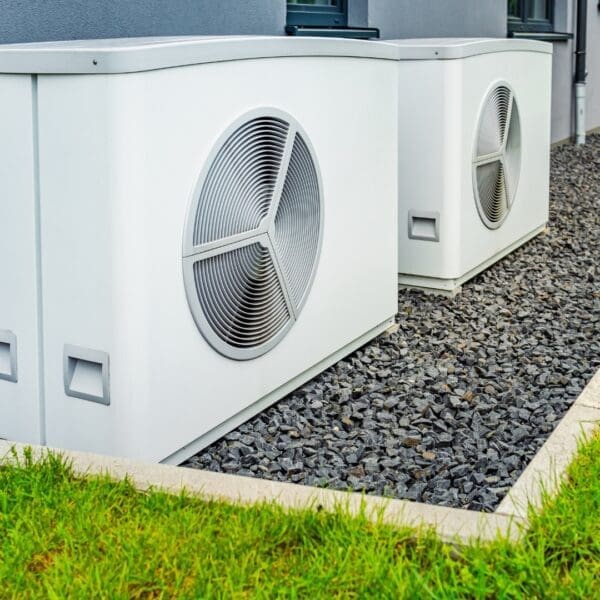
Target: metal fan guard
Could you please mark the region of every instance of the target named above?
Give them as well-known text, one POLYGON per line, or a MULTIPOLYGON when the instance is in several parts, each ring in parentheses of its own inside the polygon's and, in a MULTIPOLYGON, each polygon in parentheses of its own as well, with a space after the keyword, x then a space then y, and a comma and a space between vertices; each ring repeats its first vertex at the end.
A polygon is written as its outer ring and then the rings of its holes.
POLYGON ((478 212, 483 223, 490 229, 498 229, 506 219, 514 203, 521 169, 521 130, 519 108, 512 88, 506 82, 495 85, 487 95, 483 104, 478 122, 474 146, 472 171, 474 195, 478 212))
POLYGON ((196 186, 185 227, 183 255, 184 286, 192 315, 202 335, 214 349, 224 356, 237 360, 253 359, 266 353, 282 340, 298 318, 313 281, 320 252, 323 222, 323 206, 320 175, 314 153, 307 135, 292 116, 277 110, 260 110, 246 114, 227 129, 213 148, 196 186))

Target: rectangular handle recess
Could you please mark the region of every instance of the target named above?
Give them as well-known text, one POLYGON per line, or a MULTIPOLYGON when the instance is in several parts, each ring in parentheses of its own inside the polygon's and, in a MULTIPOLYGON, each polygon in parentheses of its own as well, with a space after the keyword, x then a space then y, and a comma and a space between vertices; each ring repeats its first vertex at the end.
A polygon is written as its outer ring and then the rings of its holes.
POLYGON ((65 395, 106 405, 110 405, 109 366, 109 355, 105 352, 69 345, 64 345, 63 371, 65 395))
POLYGON ((15 383, 18 381, 17 364, 17 339, 15 334, 9 330, 0 330, 0 379, 15 383))
POLYGON ((408 217, 408 235, 410 239, 439 242, 439 226, 440 216, 438 212, 427 212, 423 211, 409 210, 408 217))

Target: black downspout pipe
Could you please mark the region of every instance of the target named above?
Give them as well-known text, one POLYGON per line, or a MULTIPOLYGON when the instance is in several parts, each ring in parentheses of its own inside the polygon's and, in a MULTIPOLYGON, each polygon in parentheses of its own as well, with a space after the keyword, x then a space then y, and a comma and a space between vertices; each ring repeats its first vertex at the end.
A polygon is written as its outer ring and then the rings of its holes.
POLYGON ((577 20, 576 43, 575 85, 576 107, 576 144, 585 144, 586 134, 586 50, 587 24, 587 10, 588 0, 577 0, 577 20))
POLYGON ((577 20, 576 43, 576 66, 575 83, 585 83, 586 79, 586 49, 587 27, 587 0, 577 0, 577 20))

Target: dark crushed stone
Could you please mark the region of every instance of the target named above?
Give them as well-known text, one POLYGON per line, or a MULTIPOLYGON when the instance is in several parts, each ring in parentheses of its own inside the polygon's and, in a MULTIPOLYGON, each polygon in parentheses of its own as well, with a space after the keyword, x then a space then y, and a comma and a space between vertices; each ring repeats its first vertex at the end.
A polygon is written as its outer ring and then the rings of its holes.
POLYGON ((493 511, 600 365, 600 135, 594 135, 585 147, 563 146, 552 151, 550 229, 462 287, 463 291, 454 300, 405 290, 399 291, 399 332, 376 339, 189 460, 186 466, 303 484, 356 490, 448 506, 493 511))

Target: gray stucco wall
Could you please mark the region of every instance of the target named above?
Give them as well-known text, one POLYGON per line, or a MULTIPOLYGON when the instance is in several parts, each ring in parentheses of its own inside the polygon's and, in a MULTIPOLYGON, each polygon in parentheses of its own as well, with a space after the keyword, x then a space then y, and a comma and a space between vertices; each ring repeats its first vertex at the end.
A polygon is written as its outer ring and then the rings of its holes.
MULTIPOLYGON (((554 42, 553 71, 552 128, 552 142, 561 141, 572 137, 574 130, 574 83, 575 44, 574 40, 554 42)), ((588 0, 587 69, 588 73, 587 86, 587 130, 600 127, 600 13, 597 0, 588 0)), ((556 0, 555 27, 557 31, 574 33, 576 28, 576 0, 556 0)))
POLYGON ((382 38, 429 37, 502 37, 506 36, 507 16, 506 0, 417 0, 370 0, 368 8, 368 25, 380 29, 382 38))
MULTIPOLYGON (((286 0, 0 0, 0 43, 67 39, 156 35, 230 34, 283 34, 285 24, 286 0)), ((379 27, 383 38, 439 36, 504 36, 506 32, 506 0, 398 0, 349 0, 349 25, 379 27)))
POLYGON ((285 0, 0 0, 0 43, 72 39, 92 39, 96 38, 163 35, 226 34, 282 34, 284 30, 286 10, 285 0))
MULTIPOLYGON (((574 115, 573 90, 574 44, 573 40, 553 42, 553 78, 552 87, 553 91, 552 104, 552 142, 561 141, 570 137, 573 130, 574 115)), ((556 31, 572 33, 575 27, 575 2, 571 0, 561 1, 556 3, 555 26, 556 31)))
POLYGON ((588 33, 587 31, 588 43, 587 63, 588 77, 587 128, 591 129, 600 127, 600 7, 597 0, 588 0, 588 33))

